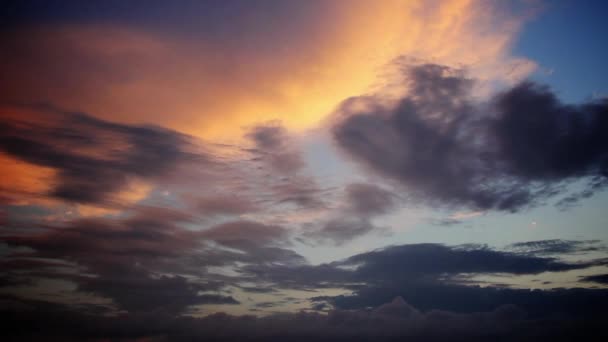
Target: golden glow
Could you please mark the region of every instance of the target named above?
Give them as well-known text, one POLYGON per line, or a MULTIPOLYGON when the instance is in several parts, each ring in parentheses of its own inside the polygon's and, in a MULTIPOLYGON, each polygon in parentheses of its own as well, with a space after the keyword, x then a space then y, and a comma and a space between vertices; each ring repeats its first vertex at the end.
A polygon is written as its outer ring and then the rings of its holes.
MULTIPOLYGON (((510 45, 522 20, 493 12, 488 3, 468 0, 453 0, 434 3, 429 1, 339 1, 331 5, 330 14, 311 19, 308 24, 317 27, 315 34, 271 37, 282 41, 269 44, 265 35, 252 36, 252 48, 222 42, 180 38, 123 27, 91 26, 72 26, 27 32, 30 48, 46 54, 55 71, 33 70, 30 75, 19 75, 17 90, 10 92, 16 100, 26 100, 22 96, 43 98, 63 107, 87 112, 106 119, 132 123, 154 123, 208 139, 238 139, 243 128, 264 121, 280 119, 289 129, 300 130, 312 127, 325 118, 342 99, 368 91, 380 83, 384 66, 400 54, 451 65, 469 65, 477 76, 493 79, 503 77, 513 63, 523 66, 517 70, 522 76, 533 70, 533 63, 509 56, 510 45), (255 49, 257 39, 262 47, 255 49)), ((15 70, 25 71, 17 65, 15 70)))
POLYGON ((13 158, 3 153, 0 153, 0 200, 4 203, 18 205, 49 204, 50 200, 44 199, 44 195, 52 189, 52 184, 56 174, 55 169, 35 165, 13 158))

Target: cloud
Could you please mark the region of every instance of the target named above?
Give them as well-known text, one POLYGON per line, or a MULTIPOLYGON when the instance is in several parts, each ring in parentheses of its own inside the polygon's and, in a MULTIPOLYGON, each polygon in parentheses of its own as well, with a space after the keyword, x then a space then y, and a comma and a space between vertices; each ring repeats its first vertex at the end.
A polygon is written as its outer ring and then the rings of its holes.
POLYGON ((519 254, 536 255, 561 255, 592 252, 597 251, 605 251, 606 247, 598 240, 588 240, 584 241, 566 240, 555 239, 551 240, 543 240, 523 242, 515 243, 507 246, 507 250, 510 250, 519 254))
POLYGON ((40 194, 71 202, 86 204, 112 204, 116 199, 114 195, 129 188, 135 180, 150 181, 165 176, 180 163, 197 160, 204 161, 203 155, 191 153, 191 142, 188 137, 173 131, 151 126, 122 125, 97 119, 82 113, 60 112, 49 108, 30 116, 19 116, 9 113, 0 126, 0 150, 10 156, 30 164, 55 170, 54 177, 49 182, 53 184, 48 194, 40 194))
POLYGON ((396 196, 391 192, 376 185, 361 183, 349 184, 345 189, 349 208, 347 209, 356 215, 366 216, 369 217, 384 214, 395 208, 397 200, 396 196))
POLYGON ((463 246, 451 247, 439 244, 432 244, 428 243, 388 247, 380 250, 359 254, 336 263, 336 265, 349 266, 356 266, 356 275, 361 279, 373 279, 379 282, 387 281, 391 282, 400 279, 411 281, 431 279, 436 280, 440 277, 448 278, 452 275, 464 273, 498 273, 521 274, 535 274, 552 271, 564 271, 589 267, 589 264, 569 264, 553 258, 531 256, 494 250, 483 246, 463 246))
POLYGON ((359 237, 374 231, 382 231, 382 227, 377 227, 372 221, 372 219, 387 213, 396 208, 398 203, 398 199, 396 195, 387 190, 375 185, 364 183, 351 183, 344 187, 344 191, 341 206, 334 211, 326 221, 320 223, 318 228, 308 229, 302 234, 306 238, 315 240, 318 242, 340 245, 359 237))
POLYGON ((240 304, 233 297, 216 294, 199 294, 203 291, 218 290, 214 287, 190 282, 185 278, 178 276, 167 276, 153 277, 149 274, 130 270, 127 274, 110 276, 106 274, 101 276, 82 280, 79 284, 78 290, 87 293, 93 293, 110 298, 121 308, 129 312, 152 312, 156 310, 162 310, 168 313, 181 313, 189 306, 201 304, 240 304))
POLYGON ((214 226, 199 233, 201 237, 215 242, 225 247, 237 250, 245 254, 229 256, 230 254, 224 255, 224 262, 229 262, 233 259, 242 263, 253 264, 275 263, 285 265, 295 265, 304 263, 305 259, 301 256, 293 251, 286 248, 290 245, 289 238, 289 232, 284 228, 279 226, 269 225, 248 221, 233 221, 214 226))
POLYGON ((281 174, 290 175, 295 173, 304 167, 304 163, 301 156, 290 143, 288 133, 284 127, 277 123, 260 125, 253 128, 246 136, 250 138, 254 143, 256 149, 252 151, 256 154, 275 171, 281 174))
POLYGON ((0 239, 7 247, 8 254, 0 265, 7 278, 2 279, 10 291, 18 291, 22 286, 41 287, 47 281, 60 281, 70 285, 61 295, 68 299, 83 296, 91 301, 110 300, 112 308, 129 312, 162 312, 173 315, 183 314, 196 305, 217 305, 238 304, 240 300, 233 296, 230 289, 239 288, 244 284, 262 285, 262 277, 254 277, 245 268, 294 267, 307 264, 305 258, 290 249, 290 231, 280 226, 260 223, 255 221, 235 220, 209 225, 202 224, 195 216, 177 209, 141 206, 135 206, 119 215, 85 218, 38 226, 37 230, 24 233, 5 233, 0 239))
POLYGON ((446 310, 469 313, 479 311, 487 311, 504 304, 515 304, 538 316, 554 313, 593 315, 605 305, 605 291, 585 289, 563 289, 541 290, 518 289, 490 284, 483 284, 480 278, 500 274, 515 277, 565 272, 605 265, 605 259, 575 262, 566 262, 554 257, 539 256, 522 251, 497 250, 475 245, 449 246, 438 244, 414 244, 389 247, 356 255, 343 260, 317 266, 305 265, 253 265, 243 268, 244 272, 274 288, 318 289, 323 288, 347 288, 353 293, 340 295, 322 295, 311 298, 314 304, 325 303, 341 309, 358 309, 377 306, 397 296, 401 296, 422 310, 446 310))
POLYGON ((514 304, 522 308, 535 317, 540 317, 551 314, 580 315, 591 316, 599 312, 606 303, 605 290, 577 289, 562 289, 542 290, 516 289, 492 285, 483 287, 466 281, 476 275, 508 274, 512 276, 523 275, 535 275, 547 272, 563 272, 571 270, 583 269, 604 264, 604 260, 594 260, 586 262, 568 263, 554 258, 542 257, 521 253, 493 250, 483 246, 466 245, 450 247, 436 244, 416 244, 412 245, 395 246, 356 255, 330 265, 343 271, 341 282, 349 285, 353 292, 349 295, 323 296, 312 298, 313 302, 328 303, 335 307, 343 309, 357 309, 378 306, 396 296, 401 296, 421 310, 445 310, 469 313, 479 311, 487 311, 504 304, 514 304))
POLYGON ((602 274, 598 275, 595 275, 582 277, 580 280, 581 281, 588 282, 592 282, 602 284, 608 284, 608 274, 602 274))
POLYGON ((237 196, 236 194, 228 195, 219 195, 199 196, 192 194, 184 194, 184 201, 191 205, 194 212, 198 212, 206 217, 212 217, 220 215, 239 215, 254 212, 260 209, 259 206, 254 203, 249 198, 242 196, 237 196))
MULTIPOLYGON (((148 208, 144 207, 120 218, 106 217, 79 219, 60 226, 49 226, 37 233, 2 236, 2 241, 12 247, 28 247, 26 251, 11 253, 0 266, 9 277, 7 281, 19 281, 23 279, 37 281, 41 278, 66 280, 76 285, 75 295, 86 293, 111 299, 118 309, 134 312, 162 311, 173 314, 183 313, 190 306, 200 304, 238 304, 237 300, 224 291, 228 277, 209 273, 208 268, 214 266, 229 266, 239 262, 245 265, 259 263, 300 264, 305 260, 295 252, 279 247, 286 243, 287 233, 283 228, 250 222, 231 222, 196 231, 185 229, 182 224, 191 224, 192 217, 181 212, 163 208, 148 208), (212 242, 225 247, 215 246, 212 242)), ((238 277, 231 279, 232 286, 240 281, 238 277)))
POLYGON ((8 309, 4 306, 0 313, 7 324, 4 334, 16 339, 35 339, 41 337, 62 340, 93 339, 171 341, 191 340, 238 341, 245 339, 252 341, 277 341, 281 340, 306 341, 313 339, 319 341, 392 341, 399 339, 438 341, 454 340, 481 341, 496 339, 507 341, 531 340, 540 338, 558 341, 588 335, 590 340, 602 340, 604 334, 601 323, 603 315, 588 320, 558 318, 539 320, 527 318, 525 311, 513 305, 500 306, 489 311, 466 314, 447 311, 431 310, 423 312, 413 307, 399 296, 373 309, 353 310, 333 310, 324 315, 315 312, 281 313, 265 317, 237 316, 220 313, 198 318, 172 317, 161 314, 130 314, 116 317, 93 314, 77 314, 72 307, 57 305, 40 306, 36 301, 19 301, 12 298, 4 299, 22 304, 21 309, 8 309), (30 330, 32 323, 38 328, 34 331, 30 330), (40 310, 29 309, 38 305, 40 310))
POLYGON ((474 210, 488 210, 515 211, 538 204, 542 200, 563 192, 566 184, 578 180, 587 181, 586 192, 593 192, 603 187, 606 182, 607 142, 601 132, 605 130, 608 105, 604 100, 575 106, 562 104, 548 88, 528 82, 521 83, 496 95, 485 104, 475 100, 472 93, 474 80, 466 77, 463 71, 433 64, 407 65, 404 80, 408 88, 407 94, 396 100, 385 99, 381 94, 356 97, 345 100, 337 111, 338 118, 333 127, 333 135, 338 146, 368 169, 397 181, 404 186, 411 199, 434 205, 470 208, 474 210))
POLYGON ((135 10, 137 6, 114 3, 102 6, 70 2, 63 5, 63 11, 52 11, 39 4, 16 5, 3 23, 6 29, 0 38, 5 51, 0 58, 3 77, 0 81, 0 100, 12 102, 51 102, 63 107, 94 114, 98 118, 125 123, 148 122, 206 139, 240 137, 241 128, 269 120, 283 120, 289 129, 306 129, 317 124, 344 98, 364 91, 377 82, 377 74, 387 62, 400 55, 412 55, 445 63, 472 65, 487 79, 504 79, 504 74, 518 64, 517 73, 525 75, 534 67, 532 62, 511 56, 510 47, 526 17, 499 4, 481 1, 453 0, 437 3, 422 1, 357 1, 342 3, 338 1, 288 2, 236 2, 228 5, 210 2, 167 4, 154 3, 135 10))

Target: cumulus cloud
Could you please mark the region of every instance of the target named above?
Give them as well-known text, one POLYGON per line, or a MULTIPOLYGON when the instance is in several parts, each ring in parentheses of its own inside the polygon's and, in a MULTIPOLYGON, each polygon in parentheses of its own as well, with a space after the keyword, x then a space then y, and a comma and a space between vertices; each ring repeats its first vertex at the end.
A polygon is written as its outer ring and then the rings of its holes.
POLYGON ((468 207, 475 210, 489 210, 515 211, 538 204, 542 200, 562 192, 567 184, 581 179, 587 183, 584 198, 606 185, 607 142, 602 133, 606 128, 606 114, 608 103, 604 100, 577 105, 564 105, 548 88, 529 82, 524 82, 497 94, 488 101, 475 100, 472 93, 474 80, 466 77, 463 71, 432 64, 408 65, 404 79, 408 89, 407 94, 397 100, 384 98, 382 94, 361 96, 348 99, 338 108, 338 118, 333 128, 333 135, 338 146, 366 167, 401 183, 413 200, 450 207, 468 207))

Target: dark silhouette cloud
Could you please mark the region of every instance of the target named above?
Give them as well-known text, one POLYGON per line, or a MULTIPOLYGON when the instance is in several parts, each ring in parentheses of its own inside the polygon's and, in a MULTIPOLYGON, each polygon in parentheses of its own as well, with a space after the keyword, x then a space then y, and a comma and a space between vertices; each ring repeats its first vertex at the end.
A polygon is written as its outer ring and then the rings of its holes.
POLYGON ((545 272, 561 272, 605 264, 604 260, 574 263, 567 263, 553 258, 536 256, 529 254, 493 250, 483 246, 467 245, 450 247, 436 244, 418 244, 391 247, 357 255, 331 265, 344 271, 350 269, 341 280, 344 284, 350 284, 353 291, 352 295, 322 296, 312 299, 316 302, 325 302, 342 309, 357 309, 378 306, 396 296, 401 296, 421 310, 447 310, 466 313, 491 310, 496 307, 507 304, 516 304, 535 316, 543 316, 548 314, 583 315, 591 316, 602 311, 608 300, 606 290, 574 289, 532 290, 493 286, 479 287, 479 282, 471 284, 466 280, 475 275, 488 275, 497 274, 510 275, 539 274, 545 272))
POLYGON ((356 255, 341 261, 318 266, 300 265, 281 266, 257 265, 244 268, 245 272, 275 288, 298 288, 302 289, 335 288, 351 289, 352 294, 348 295, 313 297, 313 304, 325 303, 341 309, 359 309, 378 306, 396 296, 401 296, 422 310, 446 310, 469 313, 479 311, 488 311, 505 304, 515 304, 537 316, 555 313, 589 315, 600 312, 607 303, 608 298, 605 290, 576 289, 531 290, 527 289, 517 289, 491 284, 481 287, 482 280, 470 281, 471 277, 498 274, 515 276, 520 275, 535 275, 547 272, 561 272, 588 268, 594 266, 605 265, 605 260, 601 259, 582 262, 565 262, 555 258, 535 255, 525 252, 502 251, 474 245, 450 246, 435 244, 417 244, 390 247, 356 255))
POLYGON ((97 204, 111 201, 111 194, 126 188, 131 180, 137 179, 150 180, 165 175, 179 163, 191 160, 204 160, 203 155, 196 155, 189 152, 191 141, 189 137, 176 132, 152 126, 142 126, 119 124, 101 120, 82 113, 74 113, 62 112, 47 106, 36 106, 37 110, 44 109, 36 121, 28 117, 4 118, 0 124, 0 151, 27 162, 55 169, 58 173, 58 179, 48 195, 68 201, 80 203, 93 203, 97 204))
POLYGON ((120 341, 126 340, 175 341, 208 340, 217 341, 280 341, 288 339, 295 341, 397 341, 405 340, 446 341, 485 341, 489 340, 512 341, 532 341, 540 339, 557 341, 581 338, 591 341, 602 341, 606 334, 602 324, 603 315, 590 319, 573 318, 531 319, 523 309, 513 305, 503 305, 488 311, 466 314, 442 310, 421 311, 409 304, 399 296, 375 308, 355 310, 332 310, 325 314, 312 312, 282 313, 262 317, 229 315, 222 312, 200 318, 168 316, 162 313, 146 314, 127 314, 119 316, 103 316, 92 312, 79 313, 69 306, 20 300, 15 298, 2 298, 5 303, 11 302, 11 306, 2 306, 0 314, 6 326, 2 333, 9 338, 23 340, 45 339, 66 341, 108 339, 120 341))
POLYGON ((543 240, 523 242, 515 243, 507 246, 507 249, 518 253, 518 254, 541 255, 560 255, 591 252, 596 251, 605 251, 606 247, 598 240, 593 240, 579 241, 554 239, 552 240, 543 240))
POLYGON ((608 285, 608 274, 601 274, 599 275, 595 275, 582 277, 579 281, 592 282, 606 285, 607 283, 608 285))
POLYGON ((530 256, 495 250, 482 246, 461 246, 451 247, 439 244, 415 244, 390 247, 375 251, 355 255, 343 261, 337 262, 336 265, 349 266, 357 266, 356 274, 361 279, 372 279, 379 282, 387 281, 391 282, 397 279, 407 279, 411 281, 422 278, 433 277, 444 277, 464 273, 499 273, 522 274, 536 274, 549 271, 564 271, 589 267, 589 264, 573 264, 562 262, 553 258, 530 256))
POLYGON ((0 265, 8 284, 27 281, 35 282, 39 278, 62 279, 75 284, 78 292, 91 294, 111 299, 118 309, 134 312, 152 312, 161 311, 172 314, 181 314, 192 305, 205 304, 239 304, 236 300, 225 291, 226 280, 230 279, 230 285, 237 285, 240 277, 231 278, 207 272, 207 268, 213 266, 235 266, 237 262, 243 265, 273 263, 285 265, 305 263, 304 257, 286 248, 288 236, 284 228, 247 221, 238 221, 225 223, 203 230, 196 231, 187 229, 181 226, 192 222, 192 217, 181 212, 164 208, 143 207, 122 218, 99 218, 79 219, 62 226, 49 226, 41 232, 24 235, 4 235, 1 240, 11 247, 22 248, 27 246, 28 250, 8 256, 0 265))
POLYGON ((214 294, 198 294, 203 291, 217 290, 217 287, 193 283, 180 276, 167 276, 153 277, 149 274, 143 273, 136 270, 129 270, 129 272, 122 275, 111 275, 105 274, 101 277, 82 280, 78 287, 80 291, 98 294, 111 299, 121 308, 130 312, 151 312, 157 310, 162 310, 168 313, 181 313, 189 306, 201 304, 239 304, 236 300, 229 296, 214 294))
POLYGON ((570 204, 580 198, 588 197, 606 184, 606 167, 608 159, 608 141, 603 133, 608 127, 607 118, 608 103, 604 100, 577 105, 565 105, 547 88, 528 81, 498 94, 487 103, 481 104, 473 100, 472 91, 474 81, 465 77, 464 72, 439 65, 426 64, 407 67, 405 77, 409 91, 404 97, 392 102, 379 95, 354 97, 344 101, 338 110, 338 119, 333 128, 333 135, 338 145, 350 155, 372 170, 402 183, 412 198, 432 204, 509 211, 516 211, 536 204, 541 200, 563 192, 569 182, 584 179, 587 183, 585 191, 564 200, 570 204))

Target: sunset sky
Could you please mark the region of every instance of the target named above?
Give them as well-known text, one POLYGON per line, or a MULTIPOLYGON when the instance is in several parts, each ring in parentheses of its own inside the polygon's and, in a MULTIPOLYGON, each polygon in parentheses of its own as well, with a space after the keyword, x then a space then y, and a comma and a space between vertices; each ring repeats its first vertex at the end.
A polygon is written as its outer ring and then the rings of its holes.
POLYGON ((0 313, 13 327, 3 332, 17 340, 167 341, 196 340, 337 340, 359 338, 478 339, 582 336, 583 332, 603 332, 608 302, 608 158, 608 3, 603 1, 547 0, 391 0, 61 1, 3 1, 0 20, 0 313))

